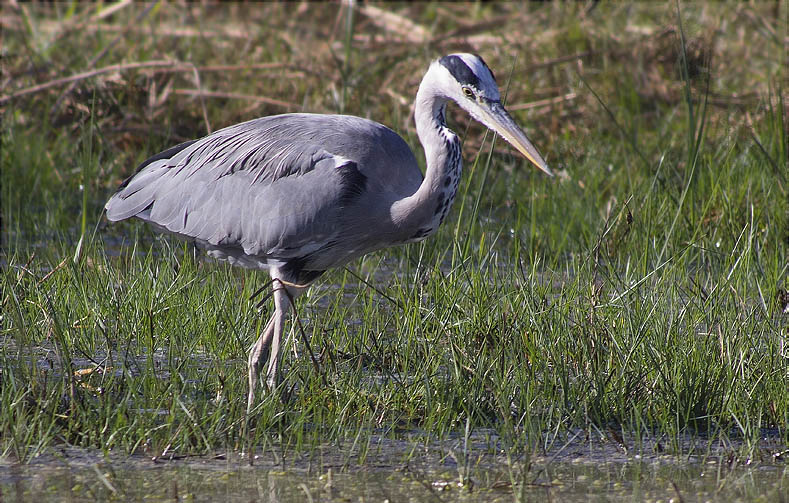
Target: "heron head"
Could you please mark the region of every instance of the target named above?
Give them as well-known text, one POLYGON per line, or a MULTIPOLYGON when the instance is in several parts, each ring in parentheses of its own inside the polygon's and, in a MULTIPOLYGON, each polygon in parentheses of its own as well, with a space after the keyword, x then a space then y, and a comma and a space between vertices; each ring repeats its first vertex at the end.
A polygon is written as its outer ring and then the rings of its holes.
POLYGON ((458 53, 445 56, 433 63, 441 74, 442 90, 447 98, 451 99, 468 112, 472 117, 500 135, 518 150, 532 163, 547 174, 553 175, 543 158, 501 103, 500 93, 493 74, 482 58, 474 54, 458 53))

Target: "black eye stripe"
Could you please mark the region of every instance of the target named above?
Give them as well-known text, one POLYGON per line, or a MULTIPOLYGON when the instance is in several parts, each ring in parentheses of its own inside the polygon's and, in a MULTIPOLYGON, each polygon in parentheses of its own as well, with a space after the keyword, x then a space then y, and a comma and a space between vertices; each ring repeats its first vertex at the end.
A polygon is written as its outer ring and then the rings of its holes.
POLYGON ((456 80, 462 84, 466 84, 478 88, 480 87, 480 82, 478 77, 464 61, 460 57, 453 55, 442 57, 439 61, 440 64, 446 68, 453 76, 456 80))
POLYGON ((493 78, 494 81, 496 81, 495 75, 488 65, 486 63, 482 57, 476 54, 474 54, 482 63, 484 67, 488 70, 493 78))

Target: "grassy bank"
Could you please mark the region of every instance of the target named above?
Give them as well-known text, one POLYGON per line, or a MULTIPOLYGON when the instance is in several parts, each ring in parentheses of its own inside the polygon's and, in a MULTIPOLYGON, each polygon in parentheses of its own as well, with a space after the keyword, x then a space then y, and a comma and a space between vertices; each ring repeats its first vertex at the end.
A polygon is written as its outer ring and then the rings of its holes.
POLYGON ((514 454, 554 447, 579 430, 638 449, 642 438, 659 437, 670 450, 688 433, 699 436, 701 446, 724 442, 739 457, 761 460, 760 440, 768 433, 789 446, 789 355, 785 296, 789 250, 785 67, 786 3, 748 5, 617 5, 420 4, 379 11, 368 5, 349 15, 338 5, 125 6, 108 15, 108 8, 63 5, 3 7, 2 172, 2 323, 0 327, 0 453, 25 460, 52 445, 67 444, 156 455, 205 453, 223 449, 285 453, 327 443, 347 443, 362 452, 371 433, 443 436, 486 428, 499 436, 502 448, 514 454), (437 235, 423 243, 376 253, 327 276, 297 303, 302 327, 291 332, 282 396, 264 398, 248 428, 245 422, 246 352, 267 317, 246 300, 268 277, 206 260, 182 242, 156 235, 138 221, 109 226, 102 219, 102 204, 139 161, 167 146, 255 116, 294 111, 355 114, 378 120, 402 134, 421 157, 409 106, 430 59, 454 51, 477 51, 493 68, 513 113, 559 175, 551 180, 541 175, 453 108, 449 120, 464 139, 465 176, 451 215, 437 235), (55 79, 92 72, 61 84, 55 79))

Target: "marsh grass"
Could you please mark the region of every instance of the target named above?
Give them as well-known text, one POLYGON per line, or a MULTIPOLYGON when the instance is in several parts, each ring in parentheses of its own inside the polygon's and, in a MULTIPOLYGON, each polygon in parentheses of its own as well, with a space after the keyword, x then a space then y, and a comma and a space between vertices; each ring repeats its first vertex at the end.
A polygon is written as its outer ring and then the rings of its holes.
MULTIPOLYGON (((24 22, 4 33, 3 96, 80 70, 120 32, 126 34, 96 66, 169 58, 193 66, 123 72, 81 81, 61 100, 62 86, 3 101, 2 153, 3 271, 0 341, 0 453, 27 461, 54 445, 64 444, 160 456, 240 451, 287 459, 328 443, 347 447, 348 463, 363 463, 373 434, 427 440, 490 430, 495 445, 527 472, 530 453, 553 452, 580 432, 638 452, 649 438, 681 457, 689 454, 682 440, 691 434, 702 455, 721 445, 740 459, 768 460, 760 444, 766 434, 789 446, 789 368, 786 315, 776 296, 787 287, 786 97, 777 53, 786 30, 785 5, 596 6, 547 6, 423 4, 392 9, 434 34, 430 42, 414 40, 419 30, 381 29, 363 5, 354 15, 334 5, 277 5, 226 8, 157 6, 136 26, 139 5, 105 18, 87 5, 4 8, 6 14, 24 22), (452 216, 437 235, 422 243, 380 252, 327 275, 296 305, 301 325, 291 330, 283 359, 288 375, 278 395, 267 395, 245 422, 246 351, 267 318, 247 300, 267 276, 208 261, 184 242, 156 235, 139 222, 107 226, 101 215, 104 201, 138 161, 168 145, 207 132, 202 107, 190 89, 226 93, 204 102, 213 129, 258 115, 299 110, 354 113, 392 125, 418 150, 409 107, 426 62, 437 54, 470 48, 482 54, 501 78, 510 72, 508 101, 559 175, 552 180, 525 169, 503 144, 456 115, 455 127, 465 138, 466 175, 452 216), (528 103, 572 93, 577 97, 531 108, 528 103), (229 93, 270 98, 269 102, 233 98, 229 93)), ((462 482, 472 458, 466 443, 456 453, 462 482)), ((513 471, 513 485, 528 478, 513 471)))

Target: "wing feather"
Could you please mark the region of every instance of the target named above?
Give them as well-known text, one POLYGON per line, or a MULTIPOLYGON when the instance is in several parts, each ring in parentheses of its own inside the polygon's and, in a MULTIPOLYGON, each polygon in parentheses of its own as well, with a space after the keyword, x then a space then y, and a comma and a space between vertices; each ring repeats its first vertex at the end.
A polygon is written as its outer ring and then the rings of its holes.
POLYGON ((378 164, 385 160, 404 167, 391 182, 393 188, 402 183, 410 191, 422 180, 412 153, 400 137, 380 124, 354 117, 301 114, 289 114, 258 119, 228 127, 201 139, 174 147, 144 162, 108 201, 106 209, 108 219, 115 221, 137 216, 163 230, 191 239, 215 251, 219 248, 237 249, 247 255, 282 260, 299 257, 333 244, 348 226, 349 214, 343 212, 369 188, 367 183, 370 170, 387 168, 378 164))

